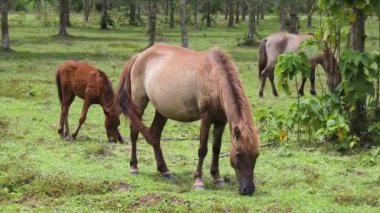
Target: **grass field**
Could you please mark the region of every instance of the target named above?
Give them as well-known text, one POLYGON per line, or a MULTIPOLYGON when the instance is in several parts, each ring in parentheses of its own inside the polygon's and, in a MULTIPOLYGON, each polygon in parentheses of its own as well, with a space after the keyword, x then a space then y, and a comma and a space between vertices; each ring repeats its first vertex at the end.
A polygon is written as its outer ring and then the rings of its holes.
MULTIPOLYGON (((106 139, 103 114, 99 106, 92 107, 75 143, 71 144, 60 139, 57 133, 60 111, 54 77, 58 65, 68 59, 83 59, 107 72, 115 88, 124 63, 147 45, 146 29, 129 27, 100 32, 96 27, 70 28, 69 33, 74 36, 66 40, 56 38, 57 27, 42 27, 33 15, 10 14, 11 45, 15 52, 0 54, 0 212, 36 211, 87 212, 110 211, 152 211, 173 212, 177 211, 206 212, 214 211, 233 212, 380 212, 380 156, 372 158, 370 150, 360 150, 354 153, 342 155, 327 144, 309 143, 294 140, 272 147, 263 148, 255 169, 256 192, 251 198, 238 195, 238 184, 228 157, 222 157, 220 163, 222 175, 230 182, 221 188, 216 188, 209 173, 211 154, 206 157, 204 168, 205 191, 196 191, 192 189, 194 171, 196 167, 198 142, 199 122, 188 124, 169 121, 163 133, 162 147, 168 165, 176 179, 169 181, 163 179, 157 171, 152 148, 141 139, 138 144, 140 174, 133 177, 129 173, 130 146, 125 144, 109 144, 106 139)), ((255 112, 263 108, 284 110, 297 99, 293 89, 293 96, 286 96, 282 91, 279 98, 274 98, 267 84, 264 99, 258 99, 257 58, 257 47, 245 47, 237 46, 236 38, 244 36, 246 22, 229 30, 222 25, 207 29, 191 29, 189 35, 190 47, 197 50, 216 48, 227 52, 235 59, 252 108, 253 117, 257 118, 255 112)), ((160 25, 157 41, 174 44, 180 44, 179 28, 169 29, 160 25)), ((377 24, 371 21, 367 28, 367 50, 375 50, 378 46, 377 24)), ((267 17, 259 27, 259 35, 265 36, 278 30, 277 17, 267 17)), ((76 127, 83 101, 76 98, 71 108, 69 120, 71 129, 76 127)), ((229 149, 229 134, 227 130, 223 138, 222 153, 227 153, 229 149)), ((120 130, 127 139, 129 134, 128 122, 123 120, 120 130)), ((153 110, 149 106, 143 121, 148 124, 152 120, 153 110)), ((74 27, 80 18, 74 15, 74 27)), ((309 31, 303 27, 302 32, 309 31)))

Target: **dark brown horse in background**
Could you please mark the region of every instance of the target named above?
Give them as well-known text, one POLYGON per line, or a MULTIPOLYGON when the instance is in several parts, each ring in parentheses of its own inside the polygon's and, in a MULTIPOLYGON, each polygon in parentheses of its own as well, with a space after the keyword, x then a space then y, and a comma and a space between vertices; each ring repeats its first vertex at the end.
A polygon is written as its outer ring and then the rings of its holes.
POLYGON ((123 139, 118 130, 120 122, 119 118, 120 112, 119 108, 112 104, 114 100, 114 92, 111 83, 104 72, 83 62, 77 61, 68 61, 61 65, 56 74, 56 80, 61 108, 60 126, 58 132, 62 137, 72 141, 76 139, 79 130, 85 121, 89 107, 93 104, 98 104, 102 106, 105 117, 105 125, 107 136, 110 142, 118 140, 123 144, 123 139), (70 135, 68 120, 69 108, 75 97, 77 96, 84 100, 84 102, 78 125, 74 133, 70 135))
MULTIPOLYGON (((171 177, 171 174, 165 162, 160 144, 160 140, 163 129, 168 119, 184 122, 192 122, 201 119, 200 136, 200 145, 198 151, 198 165, 194 175, 194 188, 203 188, 202 173, 203 162, 207 152, 207 145, 210 127, 214 125, 211 174, 217 185, 223 185, 224 181, 219 172, 219 157, 224 129, 228 122, 231 134, 230 157, 231 166, 235 169, 239 185, 239 190, 243 195, 252 194, 255 189, 253 178, 256 160, 259 154, 259 140, 258 133, 253 124, 249 103, 242 87, 235 65, 229 57, 220 51, 199 52, 175 46, 160 44, 156 44, 130 60, 121 76, 121 82, 118 94, 122 110, 127 115, 135 114, 141 118, 149 101, 153 104, 155 111, 155 116, 149 131, 152 137, 148 142, 153 146, 158 170, 165 177, 171 177)), ((136 146, 139 130, 132 123, 131 128, 132 154, 130 164, 132 173, 138 173, 136 146)))
MULTIPOLYGON (((306 40, 313 37, 310 35, 301 35, 286 33, 276 33, 269 36, 262 41, 259 50, 259 77, 260 81, 259 96, 263 98, 263 90, 265 86, 266 79, 268 76, 272 87, 272 92, 274 96, 278 96, 278 94, 274 82, 274 69, 276 65, 278 56, 281 54, 288 52, 298 52, 301 43, 306 40)), ((340 72, 337 68, 337 61, 330 49, 326 47, 323 53, 319 53, 309 59, 311 69, 310 76, 310 92, 312 95, 316 95, 315 86, 315 67, 319 64, 323 67, 327 75, 327 84, 330 91, 334 90, 341 80, 340 72)), ((307 79, 303 77, 301 85, 297 92, 302 96, 304 93, 304 85, 307 79)))

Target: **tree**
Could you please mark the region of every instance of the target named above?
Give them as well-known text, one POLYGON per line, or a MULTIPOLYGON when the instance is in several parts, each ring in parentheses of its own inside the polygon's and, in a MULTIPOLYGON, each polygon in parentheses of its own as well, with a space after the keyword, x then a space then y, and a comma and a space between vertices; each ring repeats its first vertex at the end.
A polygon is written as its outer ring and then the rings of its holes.
POLYGON ((187 0, 181 0, 181 8, 180 12, 181 22, 181 31, 182 47, 184 47, 188 48, 188 43, 187 26, 187 0))
POLYGON ((299 34, 298 33, 298 20, 296 4, 295 0, 293 0, 292 2, 291 0, 289 15, 290 13, 289 26, 289 33, 299 34))
POLYGON ((83 4, 84 20, 86 22, 88 22, 91 9, 93 4, 93 0, 83 0, 83 4))
POLYGON ((41 12, 42 6, 41 0, 35 0, 34 3, 35 10, 38 12, 41 12))
POLYGON ((279 8, 280 12, 279 14, 280 20, 280 29, 282 30, 286 29, 287 23, 286 25, 287 19, 287 15, 286 4, 285 0, 280 0, 279 8))
POLYGON ((68 0, 60 0, 59 3, 60 3, 59 6, 60 10, 59 31, 58 36, 62 37, 66 37, 68 36, 67 29, 67 16, 66 14, 70 11, 66 10, 68 9, 68 0))
POLYGON ((236 15, 235 22, 238 24, 240 22, 239 17, 240 19, 239 15, 240 17, 240 1, 242 0, 237 0, 236 3, 236 15))
POLYGON ((134 26, 138 24, 136 14, 136 1, 134 0, 129 0, 129 23, 130 25, 134 25, 134 26))
MULTIPOLYGON (((363 9, 358 9, 354 5, 352 11, 356 18, 351 24, 350 29, 350 48, 355 51, 364 52, 365 50, 365 20, 366 18, 363 9)), ((367 140, 368 130, 368 119, 366 105, 366 95, 364 97, 356 101, 356 106, 351 121, 351 131, 352 131, 363 140, 367 140)))
POLYGON ((227 0, 228 5, 226 9, 228 9, 228 27, 233 27, 234 25, 234 20, 233 9, 233 5, 234 1, 232 0, 227 0))
POLYGON ((9 51, 11 50, 10 45, 9 35, 8 16, 8 11, 10 7, 9 0, 0 0, 0 4, 1 20, 1 29, 2 35, 1 50, 4 51, 9 51))
POLYGON ((255 0, 246 0, 246 3, 248 7, 249 18, 248 27, 248 31, 246 40, 247 44, 253 44, 254 42, 254 35, 256 32, 255 20, 256 14, 256 4, 255 0))
POLYGON ((312 8, 313 0, 307 0, 307 26, 308 28, 312 28, 312 8))
POLYGON ((175 1, 173 0, 169 0, 169 9, 170 7, 169 14, 169 27, 172 28, 174 27, 174 15, 175 5, 175 1))
POLYGON ((101 12, 100 29, 105 30, 109 29, 108 28, 108 18, 109 20, 107 9, 108 11, 108 1, 106 0, 102 0, 101 9, 102 9, 101 12))
POLYGON ((157 7, 156 0, 150 0, 149 3, 149 23, 149 30, 148 28, 149 40, 148 47, 152 46, 153 45, 155 41, 156 27, 156 13, 157 7))

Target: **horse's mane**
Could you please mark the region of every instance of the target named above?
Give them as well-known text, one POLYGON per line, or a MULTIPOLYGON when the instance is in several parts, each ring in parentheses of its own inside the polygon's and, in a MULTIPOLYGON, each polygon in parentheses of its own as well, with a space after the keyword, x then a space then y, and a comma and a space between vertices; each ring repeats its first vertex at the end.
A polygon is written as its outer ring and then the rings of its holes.
POLYGON ((243 134, 242 137, 248 137, 248 140, 241 140, 248 143, 242 143, 242 150, 247 151, 247 153, 252 153, 250 151, 258 151, 258 147, 259 140, 258 135, 255 129, 254 129, 252 117, 248 99, 245 94, 239 76, 236 66, 232 59, 226 54, 219 51, 213 51, 222 66, 222 70, 226 73, 227 83, 229 85, 232 98, 234 99, 234 102, 240 118, 239 128, 243 134), (247 132, 245 134, 242 132, 247 132))
POLYGON ((114 96, 114 92, 113 89, 112 84, 107 75, 102 71, 98 69, 97 71, 100 73, 101 78, 103 78, 104 86, 103 84, 104 88, 104 95, 107 99, 108 100, 112 100, 114 96), (109 98, 111 99, 108 99, 109 98))

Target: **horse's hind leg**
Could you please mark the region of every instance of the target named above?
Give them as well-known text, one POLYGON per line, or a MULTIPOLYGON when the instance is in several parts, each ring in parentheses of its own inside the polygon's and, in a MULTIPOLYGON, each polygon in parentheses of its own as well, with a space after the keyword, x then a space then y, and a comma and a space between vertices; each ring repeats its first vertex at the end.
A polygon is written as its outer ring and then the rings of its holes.
POLYGON ((71 95, 71 96, 63 98, 63 114, 64 132, 64 138, 65 136, 68 140, 72 141, 72 139, 69 130, 68 118, 69 110, 70 106, 73 101, 75 97, 75 95, 71 95))
MULTIPOLYGON (((131 152, 130 169, 130 173, 132 174, 136 174, 138 173, 138 169, 137 150, 137 141, 139 132, 137 127, 132 124, 132 122, 131 121, 130 127, 130 131, 131 147, 132 145, 131 152)), ((137 113, 141 119, 148 102, 148 99, 146 98, 141 98, 139 103, 136 101, 134 101, 136 107, 137 113)))
POLYGON ((198 151, 198 157, 199 157, 198 161, 197 168, 194 175, 194 183, 193 187, 196 189, 203 189, 202 172, 203 162, 208 150, 207 149, 207 145, 211 123, 207 117, 202 117, 201 119, 200 138, 200 145, 198 151))
POLYGON ((262 70, 261 77, 261 78, 259 90, 259 96, 262 97, 263 97, 263 90, 265 87, 265 86, 267 75, 265 72, 266 69, 265 68, 263 72, 262 70))
POLYGON ((87 99, 85 99, 82 110, 79 121, 78 125, 75 131, 72 135, 72 139, 75 140, 79 131, 79 130, 84 122, 85 122, 88 111, 89 108, 91 104, 89 100, 87 99))
POLYGON ((315 82, 315 72, 316 66, 312 66, 311 68, 310 77, 310 92, 312 95, 316 95, 315 82))
POLYGON ((219 169, 219 157, 221 146, 222 137, 225 127, 226 123, 224 122, 222 123, 216 123, 214 124, 213 137, 214 141, 213 142, 212 152, 213 150, 212 163, 210 172, 214 179, 214 181, 215 185, 220 186, 224 185, 224 179, 220 176, 219 169))
POLYGON ((63 104, 61 104, 61 109, 60 118, 60 122, 59 126, 60 124, 58 131, 59 134, 62 139, 64 138, 64 117, 63 104))
POLYGON ((160 173, 166 178, 170 178, 173 176, 167 167, 167 166, 165 162, 160 144, 161 135, 164 127, 167 121, 167 118, 163 116, 157 111, 156 110, 155 115, 152 124, 150 128, 150 132, 154 138, 155 139, 151 144, 153 147, 157 164, 157 168, 160 173))
POLYGON ((273 95, 277 97, 278 97, 278 93, 276 89, 276 87, 274 81, 274 71, 273 68, 271 72, 270 71, 268 76, 271 84, 272 90, 273 95))

